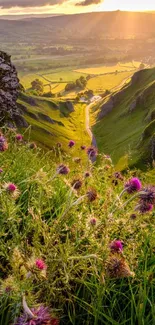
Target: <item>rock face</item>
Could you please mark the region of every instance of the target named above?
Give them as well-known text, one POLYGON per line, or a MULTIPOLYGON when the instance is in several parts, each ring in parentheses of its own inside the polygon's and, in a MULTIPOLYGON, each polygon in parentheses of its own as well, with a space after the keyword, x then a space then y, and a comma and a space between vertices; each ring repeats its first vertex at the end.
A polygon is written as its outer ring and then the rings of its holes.
POLYGON ((7 119, 13 119, 14 115, 15 115, 19 114, 16 103, 18 97, 19 81, 17 75, 16 69, 12 63, 11 64, 10 56, 5 53, 0 51, 0 118, 3 124, 7 119))
POLYGON ((11 62, 10 56, 4 52, 0 51, 0 125, 6 124, 9 125, 7 126, 12 125, 12 121, 19 127, 26 127, 29 125, 28 124, 22 115, 23 113, 20 106, 16 104, 17 99, 19 94, 20 85, 19 84, 19 80, 17 76, 17 72, 15 67, 11 62))

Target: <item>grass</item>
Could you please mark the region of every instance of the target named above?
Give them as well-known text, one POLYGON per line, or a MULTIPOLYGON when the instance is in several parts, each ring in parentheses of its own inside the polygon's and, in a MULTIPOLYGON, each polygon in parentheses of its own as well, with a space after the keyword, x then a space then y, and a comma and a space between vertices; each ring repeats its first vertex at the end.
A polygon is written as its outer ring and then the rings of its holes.
POLYGON ((41 70, 36 73, 19 73, 19 77, 21 82, 25 88, 25 89, 29 89, 31 86, 31 82, 35 79, 37 78, 42 81, 44 85, 48 84, 49 82, 56 83, 60 84, 60 82, 63 83, 71 82, 76 80, 77 79, 82 75, 86 75, 85 74, 76 72, 73 71, 68 68, 64 70, 56 69, 54 69, 50 71, 49 69, 45 70, 41 70), (43 79, 46 78, 47 80, 43 79), (62 79, 62 80, 59 79, 63 78, 62 79))
POLYGON ((16 324, 16 319, 23 312, 22 297, 24 293, 29 309, 43 304, 48 307, 52 315, 60 320, 60 325, 83 325, 87 324, 94 325, 152 325, 155 321, 155 292, 154 273, 155 269, 154 244, 154 210, 142 215, 137 210, 135 218, 131 217, 138 202, 138 197, 123 207, 122 205, 131 196, 125 193, 119 201, 118 196, 123 189, 125 184, 133 175, 139 177, 143 185, 154 184, 155 178, 154 172, 148 169, 147 174, 137 170, 132 171, 128 170, 119 180, 114 174, 115 170, 110 159, 103 155, 98 157, 98 162, 92 165, 90 161, 81 158, 81 163, 74 163, 69 155, 63 155, 63 147, 46 153, 39 149, 30 149, 29 144, 15 141, 16 134, 11 130, 2 130, 9 144, 9 149, 0 153, 0 167, 4 170, 0 175, 0 229, 1 234, 0 253, 0 325, 16 324), (108 271, 114 256, 121 259, 126 271, 126 277, 122 277, 120 269, 118 278, 112 276, 108 271), (116 239, 123 241, 123 253, 110 252, 109 244, 116 239), (67 164, 71 169, 68 175, 57 175, 56 170, 59 163, 67 164), (6 189, 4 185, 9 182, 15 183, 19 191, 14 198, 6 189), (87 197, 83 197, 90 187, 97 191, 96 201, 90 202, 87 197), (47 264, 47 269, 42 271, 36 267, 36 261, 39 257, 47 264), (78 178, 82 180, 82 187, 77 191, 71 187, 72 181, 78 178), (85 179, 84 174, 87 169, 91 172, 91 177, 85 179), (96 217, 96 224, 92 225, 90 220, 96 217), (129 269, 136 274, 130 273, 129 269))
MULTIPOLYGON (((112 111, 100 120, 97 118, 102 106, 110 98, 108 97, 97 107, 92 109, 91 118, 91 122, 93 126, 93 131, 95 135, 99 149, 111 155, 115 164, 117 164, 118 168, 123 168, 127 165, 133 165, 140 162, 141 167, 145 168, 147 163, 151 161, 151 149, 150 142, 153 135, 153 131, 151 128, 151 133, 147 142, 147 148, 143 146, 142 137, 144 132, 149 123, 149 117, 154 109, 154 96, 153 87, 155 79, 155 69, 146 70, 142 71, 141 76, 137 82, 132 84, 126 85, 124 89, 124 93, 117 101, 112 111), (130 106, 140 94, 143 99, 135 108, 131 113, 129 110, 130 106)), ((119 92, 117 90, 118 95, 119 97, 119 92)))
POLYGON ((28 111, 25 116, 26 120, 32 127, 31 135, 33 139, 41 144, 46 147, 51 148, 58 142, 61 142, 67 151, 69 140, 73 140, 80 146, 84 144, 90 144, 90 139, 85 129, 85 104, 81 103, 73 103, 74 108, 74 112, 70 113, 66 106, 66 102, 62 100, 60 101, 56 101, 49 100, 44 98, 34 97, 35 105, 30 105, 27 101, 29 97, 22 93, 19 99, 19 103, 27 107, 28 111), (42 113, 56 122, 52 124, 45 120, 41 119, 38 115, 38 113, 42 113), (31 115, 31 113, 36 115, 31 115))
POLYGON ((129 62, 127 63, 119 63, 115 65, 111 65, 103 66, 103 65, 91 67, 86 68, 82 68, 75 70, 76 72, 88 74, 97 74, 97 75, 109 73, 114 73, 116 70, 120 72, 127 71, 132 71, 139 67, 140 63, 141 62, 129 62))
POLYGON ((106 90, 113 90, 111 89, 119 85, 125 80, 129 77, 131 76, 131 72, 121 72, 123 73, 113 74, 109 74, 101 76, 97 76, 90 79, 87 84, 87 88, 93 90, 94 94, 98 94, 102 93, 106 90))

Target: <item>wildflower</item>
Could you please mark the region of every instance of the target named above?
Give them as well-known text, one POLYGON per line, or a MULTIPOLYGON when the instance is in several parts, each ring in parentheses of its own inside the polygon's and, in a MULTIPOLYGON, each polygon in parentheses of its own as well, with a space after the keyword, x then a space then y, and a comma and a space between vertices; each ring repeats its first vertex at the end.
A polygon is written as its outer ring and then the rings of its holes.
POLYGON ((131 194, 140 190, 142 185, 141 184, 140 180, 137 178, 134 178, 130 179, 128 183, 125 184, 125 188, 128 193, 131 194))
POLYGON ((150 203, 142 202, 137 208, 138 211, 139 209, 139 212, 143 214, 148 212, 152 211, 153 207, 154 206, 150 203))
POLYGON ((97 155, 97 149, 95 147, 91 146, 92 147, 87 148, 87 153, 90 158, 95 158, 97 155))
POLYGON ((82 185, 82 181, 79 179, 75 180, 73 180, 71 184, 74 189, 76 190, 80 189, 82 185))
POLYGON ((84 146, 83 144, 81 147, 81 150, 85 150, 86 148, 85 144, 84 146))
POLYGON ((6 188, 8 192, 13 192, 17 190, 17 186, 15 184, 11 183, 10 182, 7 186, 7 188, 6 188))
POLYGON ((20 134, 16 134, 15 138, 16 138, 17 141, 22 141, 23 140, 23 136, 20 134))
POLYGON ((8 149, 8 145, 7 141, 4 136, 0 135, 0 152, 6 151, 8 149))
POLYGON ((41 259, 37 259, 35 263, 36 267, 41 270, 45 270, 47 267, 47 266, 43 260, 41 259))
POLYGON ((75 144, 76 143, 72 140, 70 140, 68 145, 71 149, 75 144))
POLYGON ((35 143, 33 142, 34 143, 30 143, 29 148, 32 149, 36 149, 37 147, 35 143))
POLYGON ((27 314, 27 313, 24 309, 24 313, 18 318, 16 323, 14 324, 17 325, 53 325, 58 325, 59 323, 58 319, 51 317, 51 316, 47 307, 41 306, 37 308, 33 308, 29 311, 33 314, 31 316, 27 314))
POLYGON ((14 183, 6 183, 4 186, 4 188, 12 197, 16 199, 16 197, 17 199, 20 193, 17 187, 14 183))
POLYGON ((146 203, 147 204, 149 203, 154 205, 155 203, 155 186, 151 186, 151 185, 143 189, 139 196, 142 203, 146 203))
POLYGON ((89 189, 86 194, 87 196, 89 201, 91 202, 95 201, 97 197, 97 193, 95 189, 89 189))
POLYGON ((66 165, 62 164, 58 166, 57 170, 58 174, 67 175, 68 174, 70 170, 66 165))
POLYGON ((3 173, 3 169, 0 168, 0 173, 3 173))
POLYGON ((92 218, 90 219, 90 223, 92 226, 96 225, 97 221, 96 218, 92 218))
POLYGON ((112 257, 111 255, 106 264, 106 271, 107 275, 111 278, 121 278, 133 276, 135 274, 130 270, 129 266, 123 257, 119 255, 113 255, 112 257))
POLYGON ((91 176, 90 172, 88 171, 86 171, 84 175, 85 178, 87 178, 91 176))
POLYGON ((115 240, 110 243, 110 248, 112 252, 122 252, 123 250, 123 246, 121 241, 119 240, 115 240))

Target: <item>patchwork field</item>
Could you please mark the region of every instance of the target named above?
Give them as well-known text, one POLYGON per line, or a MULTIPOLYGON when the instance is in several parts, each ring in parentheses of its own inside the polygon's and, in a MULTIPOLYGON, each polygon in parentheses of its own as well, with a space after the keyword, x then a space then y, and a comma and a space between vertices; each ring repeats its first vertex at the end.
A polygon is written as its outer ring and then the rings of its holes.
POLYGON ((116 70, 119 72, 120 71, 130 71, 134 70, 138 68, 141 62, 135 61, 133 62, 123 63, 119 63, 115 65, 106 65, 108 66, 103 65, 91 67, 78 69, 74 71, 81 73, 90 74, 98 74, 96 75, 110 73, 117 71, 116 70))
POLYGON ((115 87, 119 85, 124 81, 128 79, 129 79, 130 75, 131 77, 132 72, 130 71, 131 72, 127 71, 129 72, 124 72, 116 74, 110 74, 99 76, 95 76, 97 77, 92 78, 88 81, 87 88, 93 90, 94 94, 99 94, 106 90, 110 90, 115 87))

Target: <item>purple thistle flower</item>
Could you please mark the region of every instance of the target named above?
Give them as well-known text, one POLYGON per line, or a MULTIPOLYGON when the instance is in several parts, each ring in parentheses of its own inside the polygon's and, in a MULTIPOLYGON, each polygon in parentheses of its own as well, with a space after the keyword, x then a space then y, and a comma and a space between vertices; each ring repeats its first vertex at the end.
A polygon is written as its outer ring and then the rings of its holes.
POLYGON ((34 316, 34 318, 31 317, 25 312, 18 318, 15 324, 16 325, 52 325, 57 325, 59 324, 59 320, 55 318, 52 318, 49 313, 48 308, 43 306, 41 306, 36 309, 37 308, 32 308, 31 311, 34 316))
POLYGON ((8 192, 13 192, 17 190, 17 186, 15 184, 11 183, 10 182, 7 186, 7 188, 6 188, 8 192))
POLYGON ((125 184, 125 188, 128 193, 131 194, 140 190, 142 186, 140 180, 137 178, 133 178, 131 179, 130 179, 128 183, 125 184))
POLYGON ((91 146, 92 147, 87 148, 87 153, 90 158, 95 158, 97 155, 97 149, 95 147, 91 146))
POLYGON ((92 226, 96 225, 97 221, 96 218, 92 218, 90 219, 90 223, 92 226))
POLYGON ((75 144, 76 143, 72 140, 70 140, 68 145, 71 149, 75 144))
POLYGON ((88 198, 88 201, 91 202, 95 201, 97 198, 97 193, 95 189, 89 189, 86 194, 88 198))
POLYGON ((87 178, 91 176, 90 172, 88 171, 86 171, 84 175, 85 178, 87 178))
POLYGON ((148 204, 149 203, 153 205, 155 204, 155 186, 149 185, 149 186, 143 189, 139 196, 142 204, 144 203, 148 204))
POLYGON ((23 140, 23 136, 20 134, 16 134, 15 138, 16 138, 17 141, 22 141, 23 140))
POLYGON ((86 148, 85 144, 84 146, 83 144, 81 147, 81 150, 85 150, 86 148))
POLYGON ((112 252, 122 252, 123 250, 123 246, 121 241, 119 240, 115 240, 110 243, 110 248, 112 252))
POLYGON ((77 190, 81 188, 82 186, 82 181, 79 179, 75 180, 73 180, 71 184, 74 189, 77 190))
POLYGON ((58 166, 57 170, 58 174, 67 175, 69 173, 70 169, 65 165, 62 164, 58 166))
POLYGON ((0 152, 2 152, 8 149, 8 144, 4 136, 1 135, 0 138, 0 152))
POLYGON ((153 207, 154 206, 150 203, 141 202, 141 204, 136 208, 138 209, 140 213, 144 214, 145 213, 152 211, 153 207))
POLYGON ((39 259, 37 259, 35 263, 36 267, 41 270, 43 270, 47 268, 47 266, 43 260, 39 259))

